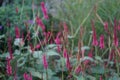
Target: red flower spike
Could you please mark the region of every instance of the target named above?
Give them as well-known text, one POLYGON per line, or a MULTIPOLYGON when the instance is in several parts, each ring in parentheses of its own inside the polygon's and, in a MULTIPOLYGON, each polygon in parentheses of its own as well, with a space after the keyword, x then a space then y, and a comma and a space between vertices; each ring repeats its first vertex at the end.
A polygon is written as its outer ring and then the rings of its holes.
POLYGON ((28 31, 27 34, 27 40, 30 41, 31 39, 30 35, 30 31, 28 31))
POLYGON ((12 52, 13 54, 12 49, 12 41, 11 37, 9 37, 7 42, 9 54, 10 55, 10 59, 14 58, 13 57, 12 52))
POLYGON ((41 47, 40 43, 36 45, 35 49, 39 49, 41 47))
POLYGON ((93 58, 92 49, 88 54, 89 57, 93 58))
POLYGON ((115 54, 115 50, 113 48, 112 50, 109 54, 109 59, 111 62, 114 58, 115 54))
POLYGON ((63 57, 66 58, 67 58, 67 50, 65 48, 63 51, 63 57))
POLYGON ((15 34, 16 38, 20 38, 20 31, 18 27, 15 27, 15 34))
POLYGON ((56 39, 54 40, 57 45, 61 44, 61 41, 59 37, 60 37, 61 33, 62 32, 58 32, 56 39))
POLYGON ((114 21, 114 37, 113 35, 114 39, 114 42, 113 42, 116 47, 118 46, 118 42, 117 33, 117 23, 115 19, 114 21))
POLYGON ((105 46, 104 43, 104 35, 101 35, 100 38, 100 44, 99 45, 102 50, 105 46))
POLYGON ((61 44, 61 41, 58 37, 57 39, 56 37, 55 42, 57 45, 61 44))
POLYGON ((60 45, 57 45, 57 50, 60 54, 61 51, 61 49, 60 45))
POLYGON ((69 58, 69 55, 67 53, 66 58, 66 66, 68 70, 71 70, 71 66, 69 58))
POLYGON ((37 16, 36 18, 36 22, 38 26, 40 26, 43 32, 45 31, 45 26, 40 18, 37 16))
POLYGON ((93 46, 97 46, 98 45, 97 36, 96 38, 96 33, 94 25, 94 22, 92 20, 92 31, 93 31, 92 35, 93 39, 92 40, 92 44, 93 46))
POLYGON ((11 60, 8 56, 7 58, 7 64, 6 69, 7 75, 12 75, 12 68, 10 64, 10 60, 11 60))
POLYGON ((46 59, 46 55, 44 54, 42 57, 43 65, 46 70, 48 68, 48 64, 46 59))
POLYGON ((24 80, 32 80, 32 78, 31 74, 29 75, 26 73, 23 74, 24 80))
POLYGON ((103 80, 101 75, 99 80, 103 80))
POLYGON ((42 2, 39 4, 41 5, 41 9, 43 13, 45 19, 46 19, 50 18, 48 16, 47 7, 46 9, 45 4, 46 3, 42 2))
POLYGON ((75 73, 78 74, 82 71, 81 66, 79 66, 75 69, 75 73))

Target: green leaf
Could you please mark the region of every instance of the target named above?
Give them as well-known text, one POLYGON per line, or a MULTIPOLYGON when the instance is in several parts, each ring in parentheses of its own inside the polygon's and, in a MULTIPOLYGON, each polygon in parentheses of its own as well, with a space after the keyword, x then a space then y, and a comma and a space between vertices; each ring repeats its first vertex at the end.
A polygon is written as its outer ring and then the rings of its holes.
POLYGON ((52 76, 50 80, 60 80, 59 77, 52 76))
POLYGON ((82 49, 80 50, 89 50, 91 48, 88 46, 84 46, 80 48, 82 49))
POLYGON ((120 78, 117 73, 114 73, 113 71, 112 75, 113 76, 108 79, 110 80, 120 80, 120 78))
POLYGON ((4 38, 5 37, 4 33, 3 35, 0 35, 0 39, 4 38))
POLYGON ((34 70, 36 69, 30 68, 28 70, 32 75, 32 76, 36 77, 40 79, 42 78, 42 74, 40 72, 36 71, 34 70))
POLYGON ((20 55, 20 50, 17 50, 17 48, 14 52, 14 54, 19 55, 20 55))
POLYGON ((95 59, 101 62, 103 62, 103 61, 100 56, 95 56, 95 59))
POLYGON ((1 54, 0 55, 1 58, 7 58, 5 57, 9 56, 9 52, 1 54))
POLYGON ((20 67, 24 65, 26 61, 26 58, 22 57, 18 59, 17 62, 18 65, 16 66, 20 67))
POLYGON ((94 66, 91 68, 91 72, 97 74, 104 74, 105 73, 105 69, 104 66, 100 65, 98 66, 94 66))
POLYGON ((81 75, 78 76, 73 74, 73 77, 77 79, 78 80, 85 80, 85 78, 81 75))
POLYGON ((46 49, 55 49, 56 48, 56 44, 50 44, 46 46, 46 49))
POLYGON ((73 36, 68 35, 69 40, 70 39, 73 39, 75 37, 73 36))
POLYGON ((94 62, 94 59, 90 57, 86 56, 84 58, 80 58, 80 62, 82 62, 86 60, 91 60, 89 61, 94 62))
POLYGON ((33 56, 35 58, 42 58, 42 53, 44 52, 40 51, 34 51, 33 56))
POLYGON ((51 56, 60 56, 60 54, 53 50, 48 50, 46 53, 45 51, 46 55, 51 56))

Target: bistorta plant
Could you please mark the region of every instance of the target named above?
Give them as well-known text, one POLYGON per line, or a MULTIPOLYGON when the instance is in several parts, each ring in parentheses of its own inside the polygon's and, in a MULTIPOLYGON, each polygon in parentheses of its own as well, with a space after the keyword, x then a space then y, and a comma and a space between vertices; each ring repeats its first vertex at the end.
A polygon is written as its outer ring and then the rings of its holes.
MULTIPOLYGON (((0 44, 3 40, 1 39, 5 38, 6 43, 7 43, 5 48, 0 55, 0 67, 1 70, 0 75, 0 79, 3 80, 119 80, 120 78, 120 62, 119 57, 120 59, 119 37, 120 21, 115 18, 114 17, 113 25, 111 22, 102 20, 103 24, 101 23, 100 27, 104 30, 98 34, 98 32, 95 18, 91 19, 91 23, 89 24, 91 32, 87 31, 86 27, 83 26, 79 28, 77 35, 73 36, 70 35, 74 35, 73 26, 71 27, 72 24, 65 20, 60 20, 60 23, 57 25, 61 25, 59 31, 58 29, 57 33, 53 31, 54 27, 53 29, 52 26, 50 30, 47 29, 46 24, 50 19, 48 11, 44 1, 40 2, 38 6, 36 8, 33 0, 32 5, 32 10, 33 18, 23 22, 25 32, 21 30, 23 29, 17 24, 16 23, 13 27, 9 29, 14 31, 12 36, 11 33, 8 28, 6 34, 5 32, 5 36, 0 35, 0 44), (85 41, 84 43, 84 36, 89 36, 89 40, 87 42, 87 46, 85 41), (89 35, 86 35, 86 33, 89 33, 89 35), (38 7, 40 7, 40 11, 39 9, 38 7), (77 43, 77 45, 75 44, 73 43, 77 43)), ((20 19, 24 19, 22 17, 22 12, 24 8, 24 6, 22 6, 21 12, 20 19)), ((16 14, 19 14, 19 9, 15 7, 16 14)), ((94 9, 90 10, 94 12, 94 9)), ((0 26, 1 30, 3 26, 0 26)))

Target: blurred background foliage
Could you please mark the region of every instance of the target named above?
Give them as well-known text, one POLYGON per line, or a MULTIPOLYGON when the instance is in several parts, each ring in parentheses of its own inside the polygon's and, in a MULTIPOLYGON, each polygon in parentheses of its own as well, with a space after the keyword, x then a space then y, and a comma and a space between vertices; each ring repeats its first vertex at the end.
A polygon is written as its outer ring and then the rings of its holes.
MULTIPOLYGON (((95 24, 95 27, 97 31, 98 37, 101 33, 102 35, 103 29, 104 31, 103 22, 105 22, 106 21, 112 23, 113 26, 113 20, 116 19, 120 19, 120 1, 118 0, 64 0, 62 4, 62 8, 59 6, 57 6, 59 13, 58 11, 58 16, 54 16, 57 17, 59 19, 60 19, 67 22, 71 28, 70 28, 72 32, 71 34, 72 36, 76 36, 75 42, 78 42, 76 41, 79 35, 79 31, 81 26, 82 26, 88 31, 92 30, 91 29, 91 20, 94 20, 95 24)), ((85 45, 88 41, 89 37, 88 38, 89 34, 87 31, 87 33, 85 32, 86 35, 84 39, 85 43, 85 45)))

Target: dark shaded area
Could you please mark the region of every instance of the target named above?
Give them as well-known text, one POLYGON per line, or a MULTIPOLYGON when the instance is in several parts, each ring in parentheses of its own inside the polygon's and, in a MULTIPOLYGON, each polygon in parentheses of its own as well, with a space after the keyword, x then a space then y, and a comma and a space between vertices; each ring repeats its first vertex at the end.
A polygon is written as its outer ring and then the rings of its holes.
POLYGON ((3 0, 0 0, 0 6, 2 6, 3 0))
POLYGON ((11 3, 15 0, 0 0, 0 6, 4 5, 2 4, 4 3, 6 5, 11 3))

